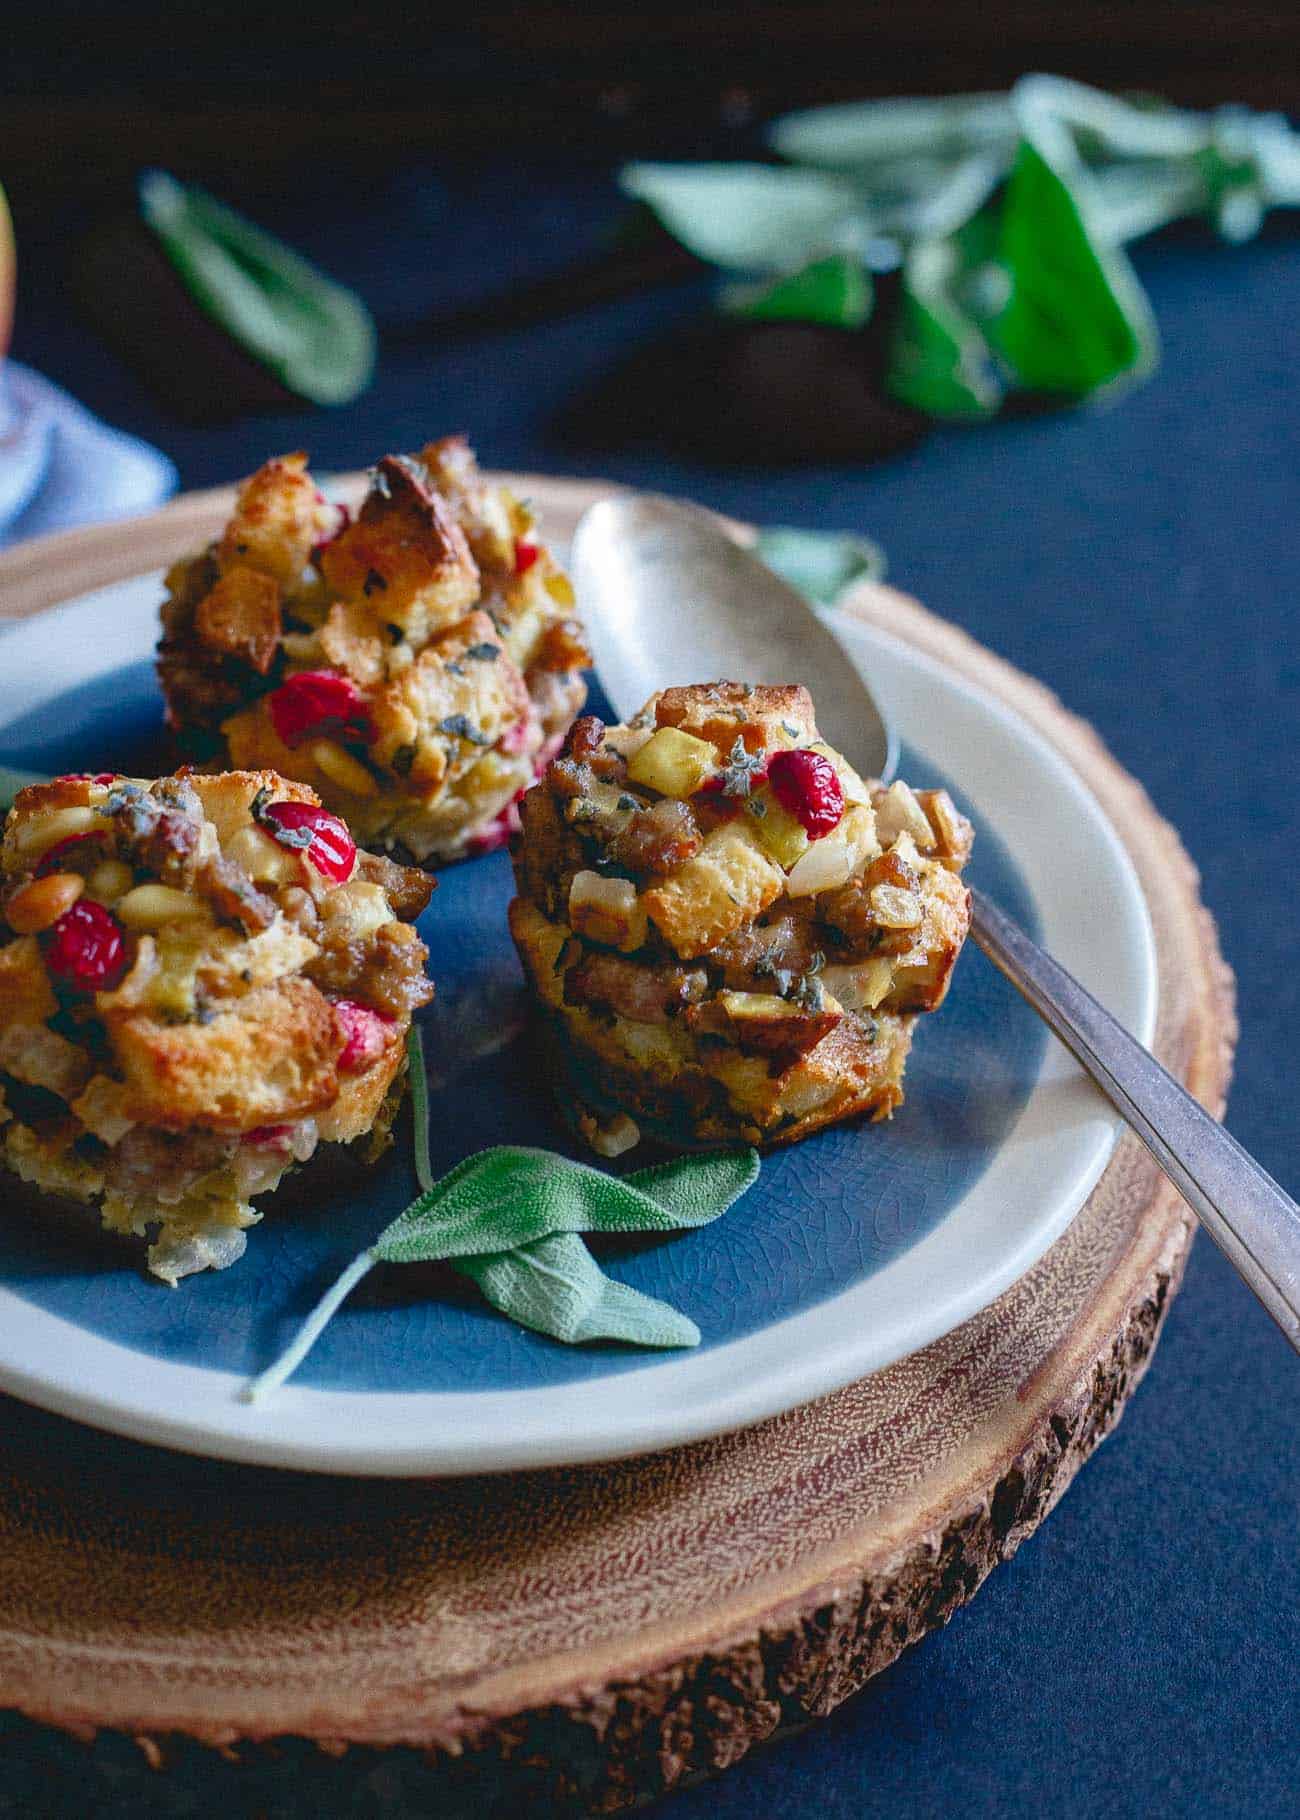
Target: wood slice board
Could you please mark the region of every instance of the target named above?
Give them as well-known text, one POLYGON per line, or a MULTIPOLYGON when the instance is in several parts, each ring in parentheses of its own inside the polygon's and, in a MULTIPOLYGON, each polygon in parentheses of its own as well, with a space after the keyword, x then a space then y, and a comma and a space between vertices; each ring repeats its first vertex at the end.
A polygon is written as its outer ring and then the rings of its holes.
MULTIPOLYGON (((0 1706, 86 1738, 102 1731, 136 1738, 146 1761, 198 1781, 212 1802, 282 1777, 311 1811, 334 1811, 381 1751, 430 1811, 484 1814, 530 1796, 573 1810, 613 1811, 730 1764, 777 1731, 826 1713, 959 1607, 1037 1526, 1117 1419, 1146 1368, 1190 1246, 1193 1219, 1134 1139, 1124 1139, 1080 1216, 1037 1266, 987 1310, 941 1341, 842 1391, 750 1430, 672 1452, 603 1466, 457 1481, 330 1481, 190 1459, 112 1439, 0 1398, 0 1706)), ((1161 983, 1156 1053, 1216 1114, 1223 1109, 1235 1033, 1232 985, 1188 855, 1137 784, 1047 691, 896 591, 873 584, 856 590, 850 608, 1007 702, 1057 748, 1106 808, 1138 871, 1154 921, 1161 983)), ((88 588, 165 563, 214 529, 230 500, 226 491, 188 497, 144 520, 44 539, 0 558, 0 616, 22 618, 88 588)), ((599 486, 529 477, 512 482, 537 502, 552 533, 565 537, 599 486)))

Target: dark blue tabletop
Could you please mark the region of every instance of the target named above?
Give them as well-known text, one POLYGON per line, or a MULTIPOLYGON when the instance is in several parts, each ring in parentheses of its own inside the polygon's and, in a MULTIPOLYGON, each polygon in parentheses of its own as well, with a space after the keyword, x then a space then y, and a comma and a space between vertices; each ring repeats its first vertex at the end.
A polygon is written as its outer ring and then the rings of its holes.
MULTIPOLYGON (((1194 232, 1144 247, 1137 257, 1165 338, 1166 362, 1152 383, 1114 408, 941 433, 886 466, 749 470, 708 466, 639 445, 595 450, 558 426, 562 405, 637 341, 703 307, 698 284, 600 307, 581 316, 442 350, 417 340, 385 355, 375 388, 350 409, 197 430, 171 422, 74 316, 67 296, 72 222, 27 220, 16 197, 23 260, 16 353, 175 457, 186 487, 232 479, 274 448, 307 445, 320 467, 344 468, 463 426, 492 465, 602 474, 686 494, 761 521, 862 528, 886 546, 895 582, 1055 689, 1092 723, 1184 835, 1239 982, 1242 1033, 1229 1127, 1292 1192, 1300 1186, 1295 1054, 1299 1014, 1295 872, 1300 856, 1300 497, 1296 397, 1300 259, 1290 227, 1231 252, 1194 232)), ((824 1820, 964 1814, 1295 1815, 1300 1754, 1300 1433, 1295 1414, 1300 1365, 1210 1242, 1200 1238, 1151 1371, 1118 1428, 1043 1528, 942 1633, 930 1637, 826 1722, 663 1806, 672 1820, 814 1814, 824 1820)), ((589 243, 618 206, 607 182, 580 173, 496 171, 443 182, 411 173, 370 186, 259 202, 258 212, 359 288, 392 325, 543 266, 570 243, 589 243)), ((37 1792, 0 1783, 0 1814, 38 1812, 37 1792)), ((78 1812, 127 1813, 109 1790, 78 1812)))

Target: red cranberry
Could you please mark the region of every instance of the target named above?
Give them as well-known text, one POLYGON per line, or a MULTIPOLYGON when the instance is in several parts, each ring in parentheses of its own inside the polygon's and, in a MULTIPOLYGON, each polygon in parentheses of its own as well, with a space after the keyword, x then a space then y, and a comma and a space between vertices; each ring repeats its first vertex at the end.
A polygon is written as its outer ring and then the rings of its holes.
POLYGON ((109 991, 118 985, 126 971, 128 963, 124 932, 110 911, 98 903, 83 897, 74 903, 54 924, 46 940, 45 959, 49 972, 66 985, 85 992, 109 991))
POLYGON ((540 545, 529 539, 518 539, 515 545, 515 575, 521 576, 528 572, 539 559, 541 552, 540 545))
POLYGON ((768 782, 777 801, 800 822, 810 840, 817 840, 831 833, 842 818, 845 806, 842 786, 835 768, 825 756, 810 749, 777 751, 772 757, 768 771, 768 782))
POLYGON ((309 671, 292 676, 269 696, 269 708, 276 732, 286 746, 295 747, 307 739, 327 735, 368 742, 374 735, 363 694, 349 678, 334 671, 309 671))
POLYGON ((83 773, 62 774, 51 781, 57 783, 68 781, 87 781, 95 785, 106 786, 116 781, 121 774, 102 772, 97 774, 83 773))
POLYGON ((344 1040, 344 1046, 337 1062, 339 1073, 349 1074, 362 1072, 379 1060, 386 1051, 395 1020, 388 1015, 349 1000, 339 1000, 334 1005, 335 1017, 344 1040))
POLYGON ((337 816, 315 805, 292 801, 273 802, 260 810, 259 820, 283 845, 302 850, 322 875, 336 882, 345 882, 351 875, 356 857, 356 846, 344 822, 337 816))
POLYGON ((734 820, 740 814, 743 804, 742 799, 724 793, 722 776, 713 776, 705 779, 696 795, 704 799, 702 806, 711 818, 711 825, 734 820))
POLYGON ((244 1141, 257 1147, 279 1150, 287 1150, 291 1143, 293 1128, 290 1124, 271 1124, 258 1127, 244 1134, 244 1141))

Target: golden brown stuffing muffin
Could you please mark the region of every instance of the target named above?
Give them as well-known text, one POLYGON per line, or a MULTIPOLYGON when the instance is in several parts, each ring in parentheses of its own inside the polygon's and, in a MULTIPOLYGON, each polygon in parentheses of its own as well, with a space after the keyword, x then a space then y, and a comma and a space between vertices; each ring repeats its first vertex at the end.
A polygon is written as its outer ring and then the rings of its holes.
POLYGON ((645 1133, 675 1144, 785 1144, 855 1114, 887 1116, 902 1099, 902 1074, 916 1016, 940 1005, 969 925, 969 893, 959 880, 974 835, 946 792, 867 782, 819 739, 806 689, 719 683, 665 690, 629 724, 607 728, 593 716, 578 720, 561 755, 524 799, 510 927, 576 1099, 578 1128, 603 1155, 619 1154, 645 1133))
POLYGON ((168 574, 158 666, 172 726, 194 756, 220 747, 225 760, 244 769, 270 768, 308 784, 370 845, 398 850, 420 862, 452 859, 500 845, 517 823, 516 800, 561 742, 586 696, 581 671, 590 660, 573 610, 573 590, 537 534, 528 506, 484 480, 463 437, 448 437, 409 456, 384 457, 355 520, 319 492, 301 452, 270 461, 241 486, 231 522, 206 552, 177 563, 168 574))
POLYGON ((0 841, 0 1162, 38 1190, 96 1206, 106 1229, 153 1238, 148 1267, 166 1281, 236 1261, 245 1248, 244 1230, 262 1217, 249 1204, 324 1143, 383 1145, 404 1084, 405 1040, 413 1011, 431 998, 424 946, 411 924, 433 888, 424 874, 357 850, 344 824, 305 786, 264 770, 207 775, 183 772, 150 783, 109 774, 64 777, 19 792, 0 841))

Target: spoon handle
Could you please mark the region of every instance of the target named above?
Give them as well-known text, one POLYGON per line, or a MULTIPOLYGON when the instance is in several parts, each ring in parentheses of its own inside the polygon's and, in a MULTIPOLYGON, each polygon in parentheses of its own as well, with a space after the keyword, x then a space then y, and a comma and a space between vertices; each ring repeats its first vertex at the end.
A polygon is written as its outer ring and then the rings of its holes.
POLYGON ((1200 1105, 1082 986, 994 905, 974 891, 972 933, 981 948, 1043 1018, 1141 1140, 1296 1349, 1300 1352, 1300 1208, 1200 1105))

